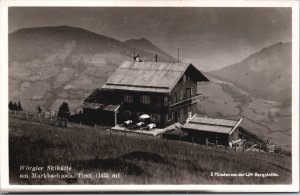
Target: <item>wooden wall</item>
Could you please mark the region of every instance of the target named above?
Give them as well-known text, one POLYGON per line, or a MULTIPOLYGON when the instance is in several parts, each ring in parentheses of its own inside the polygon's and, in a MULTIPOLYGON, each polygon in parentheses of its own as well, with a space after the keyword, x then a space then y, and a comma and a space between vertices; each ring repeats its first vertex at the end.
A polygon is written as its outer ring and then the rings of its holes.
POLYGON ((218 145, 222 145, 227 146, 229 145, 229 134, 219 133, 211 132, 201 131, 190 129, 183 129, 184 132, 188 133, 188 135, 194 138, 195 142, 199 143, 200 144, 206 144, 206 139, 208 139, 208 141, 215 144, 217 139, 217 141, 218 145))
POLYGON ((194 138, 195 142, 199 143, 200 144, 206 144, 206 140, 207 138, 210 143, 216 143, 216 139, 219 146, 220 145, 229 146, 229 142, 234 140, 238 140, 239 138, 239 133, 237 128, 231 135, 224 133, 209 132, 205 131, 201 131, 190 129, 181 129, 185 132, 190 136, 194 138))
MULTIPOLYGON (((197 95, 197 83, 191 75, 184 75, 174 87, 170 94, 164 94, 160 93, 148 92, 129 91, 121 90, 103 91, 100 96, 108 103, 114 104, 121 103, 118 116, 118 123, 121 123, 129 119, 137 122, 139 118, 139 113, 145 113, 151 116, 151 114, 156 114, 160 117, 158 121, 151 121, 156 123, 158 127, 162 128, 173 124, 176 122, 184 122, 188 117, 188 112, 192 112, 193 115, 196 110, 196 104, 191 105, 187 105, 183 107, 178 109, 171 112, 169 109, 169 105, 191 98, 190 89, 192 89, 192 96, 197 95), (148 95, 150 98, 150 103, 146 104, 141 102, 141 96, 148 95), (128 102, 123 98, 127 95, 132 96, 134 101, 128 102), (168 113, 172 114, 172 119, 170 120, 167 119, 168 113), (130 117, 126 117, 126 113, 131 113, 130 117), (182 92, 183 96, 181 99, 180 97, 182 92)), ((97 99, 97 95, 96 93, 94 99, 97 99)), ((92 113, 91 111, 87 111, 88 113, 92 113)))
POLYGON ((229 137, 229 141, 235 141, 239 139, 239 126, 229 137))

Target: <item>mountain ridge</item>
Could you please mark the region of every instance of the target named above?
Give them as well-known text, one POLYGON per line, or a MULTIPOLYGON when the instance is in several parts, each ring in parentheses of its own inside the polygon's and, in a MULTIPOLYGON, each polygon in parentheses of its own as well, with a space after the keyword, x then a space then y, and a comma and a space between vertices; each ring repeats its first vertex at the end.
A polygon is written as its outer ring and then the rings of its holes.
POLYGON ((218 70, 210 71, 213 76, 222 80, 230 82, 236 85, 241 87, 247 91, 258 97, 261 97, 266 99, 279 101, 283 102, 287 100, 286 99, 291 97, 291 42, 285 43, 277 43, 270 46, 264 48, 241 61, 218 70))
MULTIPOLYGON (((56 26, 54 27, 41 27, 21 29, 10 34, 9 39, 9 96, 11 100, 21 100, 23 107, 30 110, 35 110, 37 106, 41 106, 47 109, 55 109, 62 101, 66 99, 70 100, 70 107, 77 107, 83 99, 96 88, 100 88, 107 78, 123 60, 133 60, 134 48, 130 45, 116 39, 94 33, 78 27, 62 26, 56 26)), ((175 60, 171 56, 161 50, 149 41, 148 41, 152 48, 140 44, 137 51, 142 61, 154 61, 155 57, 155 53, 160 53, 160 60, 171 62, 175 60)))
MULTIPOLYGON (((80 52, 91 54, 99 52, 112 52, 117 51, 122 54, 133 57, 134 49, 131 41, 135 39, 128 40, 123 42, 117 39, 86 30, 84 28, 62 25, 64 26, 42 27, 26 28, 20 29, 14 32, 9 34, 9 39, 15 39, 19 42, 23 42, 28 45, 31 44, 27 42, 27 38, 31 41, 40 41, 36 39, 42 39, 49 48, 56 46, 57 47, 53 49, 58 49, 64 46, 60 42, 60 40, 66 40, 70 41, 75 40, 79 43, 87 42, 86 50, 80 50, 80 52), (99 47, 100 44, 103 47, 99 47)), ((174 61, 173 57, 156 46, 150 41, 144 38, 143 40, 147 40, 147 45, 151 45, 151 47, 146 46, 139 43, 137 50, 142 60, 146 61, 154 59, 155 54, 158 53, 161 55, 160 61, 174 61)), ((19 47, 9 43, 10 59, 15 60, 28 60, 27 57, 32 55, 23 56, 21 51, 19 51, 19 47)), ((45 57, 40 53, 42 52, 46 53, 44 45, 40 44, 33 44, 37 48, 32 47, 33 53, 37 53, 37 55, 31 54, 37 57, 45 57)))

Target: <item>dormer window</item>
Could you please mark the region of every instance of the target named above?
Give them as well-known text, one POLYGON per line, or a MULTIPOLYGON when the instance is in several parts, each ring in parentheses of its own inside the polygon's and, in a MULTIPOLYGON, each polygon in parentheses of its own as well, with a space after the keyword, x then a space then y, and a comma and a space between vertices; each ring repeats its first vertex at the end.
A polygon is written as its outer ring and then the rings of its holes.
POLYGON ((182 90, 180 90, 179 95, 179 100, 183 100, 184 96, 184 91, 182 90))

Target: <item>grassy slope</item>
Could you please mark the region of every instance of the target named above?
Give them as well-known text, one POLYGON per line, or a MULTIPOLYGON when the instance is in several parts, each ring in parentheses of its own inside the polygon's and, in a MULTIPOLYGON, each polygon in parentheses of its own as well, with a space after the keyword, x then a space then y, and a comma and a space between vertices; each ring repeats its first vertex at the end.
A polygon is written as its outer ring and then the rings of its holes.
POLYGON ((260 153, 240 152, 236 152, 225 149, 213 149, 182 142, 162 140, 154 137, 126 136, 114 133, 110 138, 109 132, 102 127, 95 128, 85 127, 81 129, 73 124, 67 129, 36 122, 15 118, 10 118, 10 129, 9 148, 10 154, 10 180, 11 184, 50 184, 158 184, 244 184, 291 183, 291 158, 287 156, 272 155, 260 153), (73 169, 70 173, 75 174, 78 172, 93 173, 101 172, 120 173, 120 179, 46 179, 42 180, 38 179, 19 179, 19 165, 38 165, 42 166, 51 165, 71 165, 73 169), (265 178, 251 177, 210 177, 211 172, 239 173, 256 172, 261 173, 274 172, 279 174, 279 177, 269 177, 265 178))

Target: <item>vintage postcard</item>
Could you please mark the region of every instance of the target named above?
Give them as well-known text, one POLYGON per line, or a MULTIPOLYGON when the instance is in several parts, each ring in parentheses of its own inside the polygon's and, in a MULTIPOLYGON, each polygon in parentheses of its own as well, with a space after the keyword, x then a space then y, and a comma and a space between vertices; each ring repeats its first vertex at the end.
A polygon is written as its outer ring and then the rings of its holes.
POLYGON ((297 192, 299 188, 299 1, 104 1, 5 1, 1 2, 1 119, 1 192, 79 192, 84 191, 119 192, 123 191, 186 192, 297 192))

